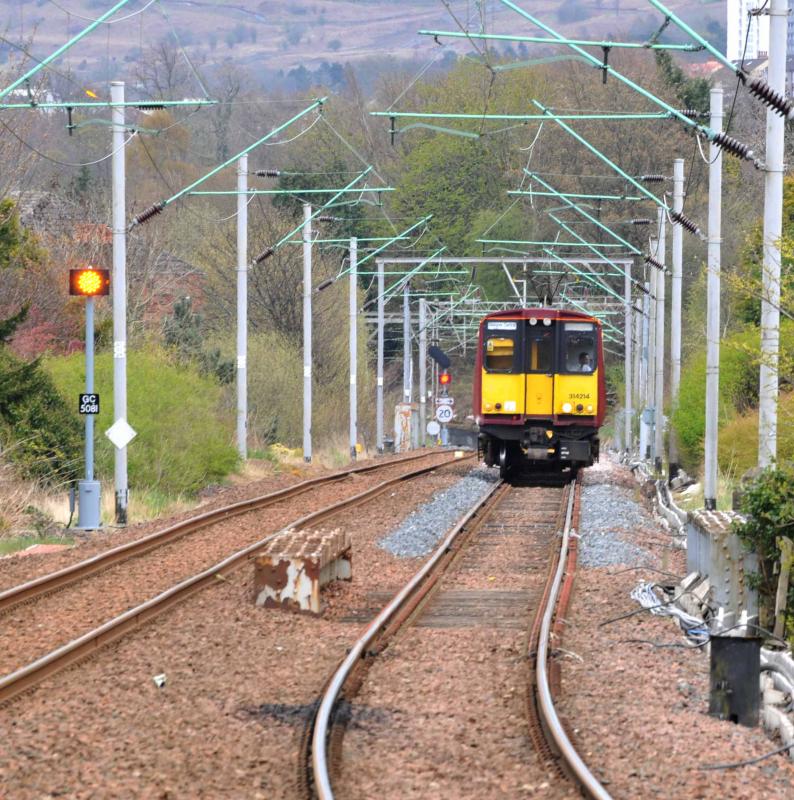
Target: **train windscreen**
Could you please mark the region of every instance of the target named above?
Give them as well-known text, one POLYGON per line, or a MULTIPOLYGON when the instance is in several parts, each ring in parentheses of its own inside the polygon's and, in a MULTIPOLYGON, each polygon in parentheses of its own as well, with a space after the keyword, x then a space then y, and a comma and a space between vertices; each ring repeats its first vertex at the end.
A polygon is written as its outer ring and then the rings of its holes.
POLYGON ((597 366, 596 341, 596 332, 593 323, 565 323, 563 333, 563 339, 561 371, 570 373, 585 372, 593 372, 597 366))

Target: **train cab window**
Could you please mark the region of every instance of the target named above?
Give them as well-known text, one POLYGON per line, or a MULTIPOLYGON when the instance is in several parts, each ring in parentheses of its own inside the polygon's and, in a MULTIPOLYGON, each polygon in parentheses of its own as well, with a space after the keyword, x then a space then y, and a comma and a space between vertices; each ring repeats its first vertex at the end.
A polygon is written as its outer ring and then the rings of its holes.
POLYGON ((486 371, 508 373, 514 371, 516 361, 517 343, 517 323, 509 321, 499 322, 489 321, 484 336, 484 356, 483 361, 486 371))
POLYGON ((487 371, 494 372, 508 372, 512 370, 514 359, 515 342, 513 338, 503 337, 491 337, 486 340, 485 365, 487 371))
POLYGON ((527 328, 526 349, 526 372, 551 374, 554 370, 554 328, 549 326, 537 327, 533 326, 527 328))
POLYGON ((565 323, 562 338, 562 358, 561 371, 569 373, 592 373, 597 367, 596 340, 596 332, 593 323, 565 323))

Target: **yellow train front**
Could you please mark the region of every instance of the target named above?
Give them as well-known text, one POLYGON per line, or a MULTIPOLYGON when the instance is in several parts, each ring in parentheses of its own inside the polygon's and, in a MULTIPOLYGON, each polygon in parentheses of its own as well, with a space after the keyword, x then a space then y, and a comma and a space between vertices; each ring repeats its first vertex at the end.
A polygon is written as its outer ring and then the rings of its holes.
POLYGON ((481 321, 473 386, 473 409, 479 429, 480 454, 489 466, 499 466, 502 476, 519 471, 558 473, 590 465, 598 459, 599 445, 598 432, 605 415, 606 398, 601 324, 596 318, 578 312, 549 308, 526 308, 498 312, 487 316, 481 321))

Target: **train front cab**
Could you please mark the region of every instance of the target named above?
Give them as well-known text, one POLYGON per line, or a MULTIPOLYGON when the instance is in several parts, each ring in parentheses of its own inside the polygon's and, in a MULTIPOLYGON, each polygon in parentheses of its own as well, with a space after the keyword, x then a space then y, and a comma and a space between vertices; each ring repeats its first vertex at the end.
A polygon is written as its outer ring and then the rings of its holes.
POLYGON ((598 429, 603 419, 605 400, 601 330, 598 321, 586 316, 544 309, 523 311, 527 316, 512 319, 499 316, 486 318, 481 325, 476 388, 475 407, 479 409, 480 447, 485 462, 506 469, 517 466, 533 469, 558 470, 592 464, 598 457, 598 429))

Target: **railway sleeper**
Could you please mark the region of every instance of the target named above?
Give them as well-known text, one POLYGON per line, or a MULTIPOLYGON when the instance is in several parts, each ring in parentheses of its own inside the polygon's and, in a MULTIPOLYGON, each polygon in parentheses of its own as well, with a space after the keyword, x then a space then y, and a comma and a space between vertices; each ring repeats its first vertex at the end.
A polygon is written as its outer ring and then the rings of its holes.
POLYGON ((294 530, 290 529, 277 534, 254 559, 254 583, 255 605, 269 608, 277 608, 320 615, 322 611, 321 588, 333 580, 352 580, 352 546, 350 533, 337 529, 329 531, 294 530))

